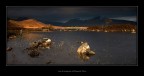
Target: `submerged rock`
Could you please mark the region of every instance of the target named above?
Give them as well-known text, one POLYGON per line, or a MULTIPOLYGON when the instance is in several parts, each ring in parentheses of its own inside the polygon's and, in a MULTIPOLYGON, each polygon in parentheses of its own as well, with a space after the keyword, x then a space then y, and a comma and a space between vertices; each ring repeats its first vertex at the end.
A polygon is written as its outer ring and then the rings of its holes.
POLYGON ((36 51, 31 51, 31 53, 30 51, 28 55, 32 56, 30 57, 35 57, 39 56, 40 52, 36 51))
POLYGON ((51 59, 50 61, 46 62, 46 64, 51 64, 52 63, 51 59))

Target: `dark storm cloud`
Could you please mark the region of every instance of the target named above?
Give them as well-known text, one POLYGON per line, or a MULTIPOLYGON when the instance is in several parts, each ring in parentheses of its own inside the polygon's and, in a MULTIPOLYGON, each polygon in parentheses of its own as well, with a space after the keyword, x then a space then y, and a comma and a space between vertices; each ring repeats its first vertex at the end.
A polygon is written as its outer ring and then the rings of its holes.
POLYGON ((66 6, 68 7, 64 6, 52 6, 46 7, 48 6, 42 7, 43 6, 37 7, 39 6, 31 7, 27 7, 29 6, 25 7, 20 6, 14 7, 14 6, 12 7, 8 6, 7 9, 7 16, 10 17, 30 17, 42 20, 53 21, 65 21, 72 18, 80 18, 84 19, 93 17, 98 16, 110 17, 111 18, 117 17, 132 16, 136 16, 137 14, 137 7, 105 7, 83 6, 66 6))

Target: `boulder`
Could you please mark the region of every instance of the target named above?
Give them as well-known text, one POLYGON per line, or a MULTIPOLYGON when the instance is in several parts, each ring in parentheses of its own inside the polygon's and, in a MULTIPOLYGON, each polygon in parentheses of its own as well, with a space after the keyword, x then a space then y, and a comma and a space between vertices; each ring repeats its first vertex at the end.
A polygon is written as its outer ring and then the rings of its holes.
POLYGON ((81 42, 81 46, 78 48, 77 52, 81 59, 82 58, 83 60, 87 60, 91 57, 89 56, 95 55, 95 52, 90 50, 90 47, 87 42, 81 42))
POLYGON ((30 46, 24 50, 27 50, 28 55, 31 55, 29 56, 34 57, 39 56, 40 52, 39 48, 42 47, 46 48, 50 48, 51 43, 51 39, 47 38, 43 38, 43 39, 30 43, 30 46))
POLYGON ((42 38, 44 39, 40 40, 30 43, 30 47, 37 48, 39 47, 50 48, 51 43, 52 43, 51 39, 47 38, 42 38))
POLYGON ((94 54, 96 53, 92 51, 91 52, 90 47, 87 42, 83 42, 80 47, 79 47, 77 51, 79 55, 80 54, 84 54, 89 55, 94 54))

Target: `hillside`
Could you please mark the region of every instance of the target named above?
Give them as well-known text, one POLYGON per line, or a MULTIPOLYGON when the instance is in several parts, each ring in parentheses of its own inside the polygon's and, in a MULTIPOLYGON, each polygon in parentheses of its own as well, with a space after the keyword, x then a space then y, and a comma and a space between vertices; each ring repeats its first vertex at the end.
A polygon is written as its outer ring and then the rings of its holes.
POLYGON ((21 21, 9 20, 8 23, 8 27, 14 27, 27 28, 41 28, 46 26, 46 24, 40 22, 34 19, 29 19, 21 21))

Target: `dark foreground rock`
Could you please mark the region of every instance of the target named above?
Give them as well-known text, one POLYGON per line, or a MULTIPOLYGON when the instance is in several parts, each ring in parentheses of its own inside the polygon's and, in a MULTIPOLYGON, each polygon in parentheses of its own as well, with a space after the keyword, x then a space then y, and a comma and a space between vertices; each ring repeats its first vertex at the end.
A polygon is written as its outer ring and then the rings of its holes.
POLYGON ((27 50, 28 55, 32 56, 30 57, 35 57, 39 56, 40 52, 40 48, 46 48, 50 49, 51 43, 52 43, 51 39, 47 38, 42 38, 44 39, 40 40, 30 43, 30 46, 24 50, 27 50))

